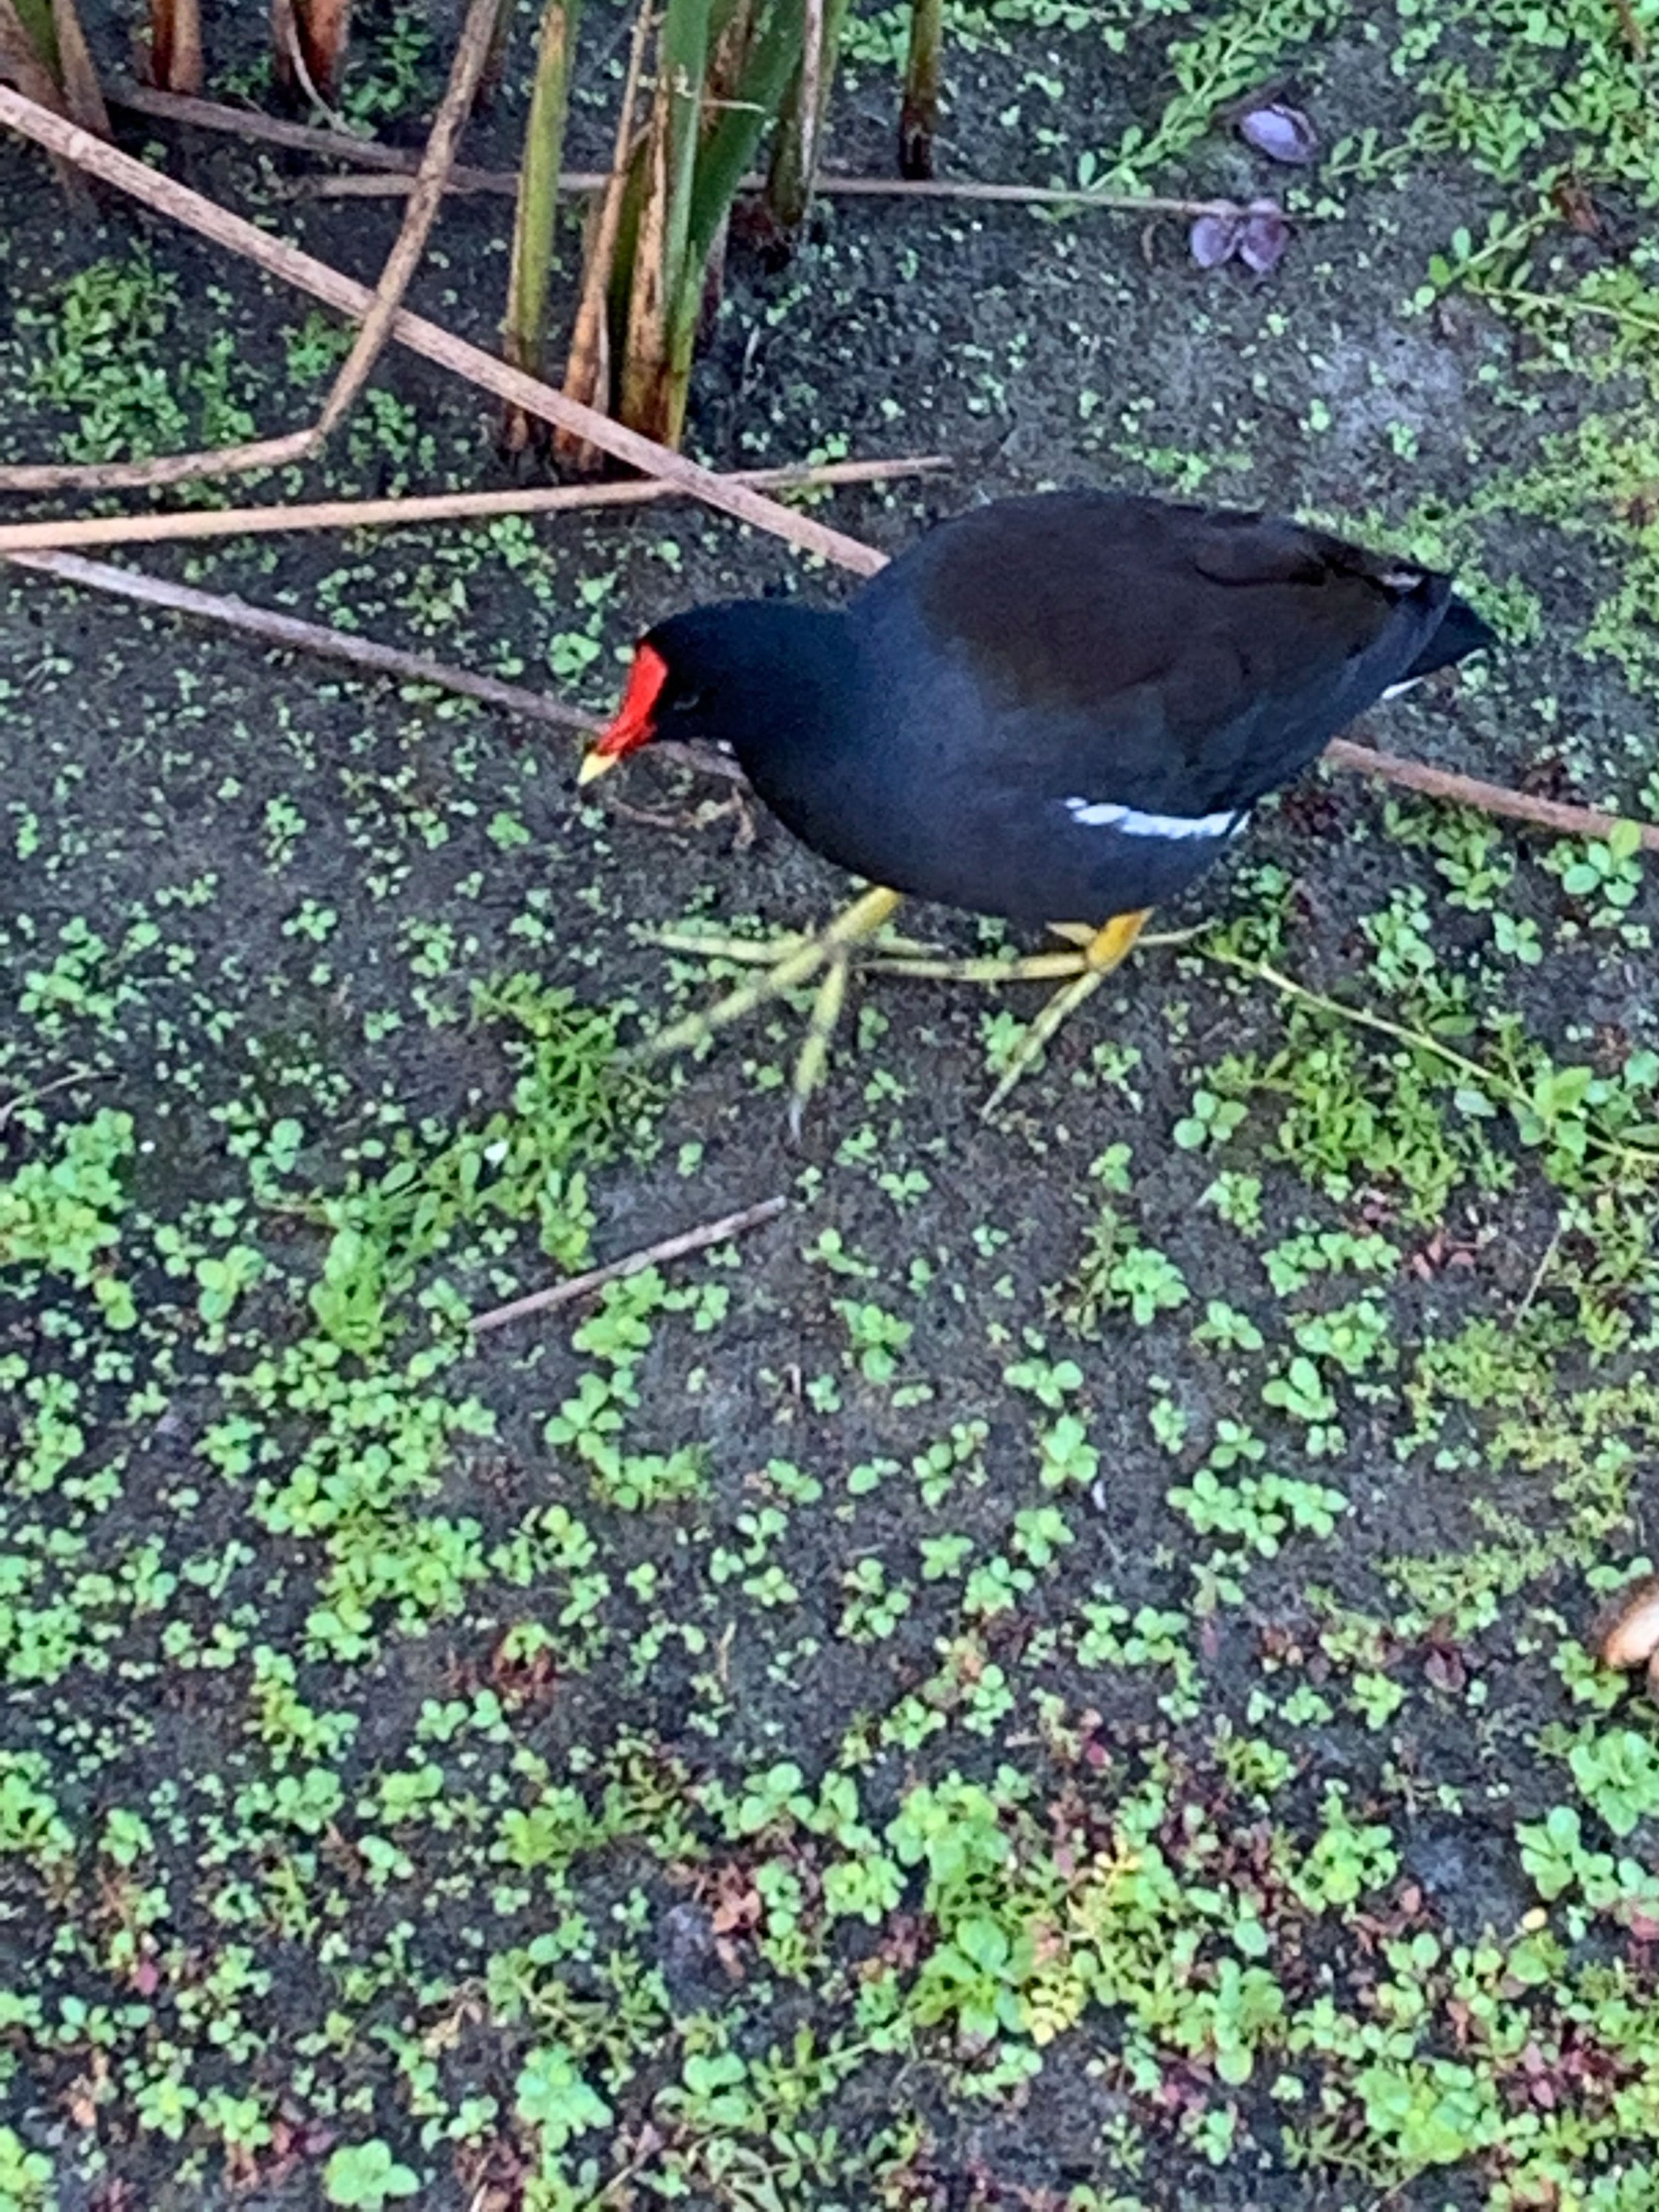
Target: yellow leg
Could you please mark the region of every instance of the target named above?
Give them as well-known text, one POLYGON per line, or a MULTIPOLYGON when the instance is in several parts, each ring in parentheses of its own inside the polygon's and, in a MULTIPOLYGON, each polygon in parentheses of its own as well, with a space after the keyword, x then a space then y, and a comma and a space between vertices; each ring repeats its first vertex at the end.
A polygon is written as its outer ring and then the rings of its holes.
MULTIPOLYGON (((989 956, 976 958, 919 957, 904 939, 885 939, 879 951, 859 963, 862 972, 989 986, 1035 981, 1051 981, 1083 975, 1099 963, 1092 947, 1127 917, 1118 917, 1103 930, 1086 924, 1050 923, 1049 929, 1075 949, 1042 952, 1022 957, 989 956)), ((1203 933, 1195 928, 1178 932, 1158 933, 1138 938, 1146 946, 1172 947, 1187 942, 1203 933)))
POLYGON ((1080 952, 1081 967, 1045 1005, 1027 1030, 981 1112, 991 1115, 1035 1061, 1066 1019, 1081 1006, 1121 963, 1141 934, 1152 910, 1141 909, 1114 917, 1094 933, 1080 952))
MULTIPOLYGON (((902 894, 878 886, 862 894, 815 936, 790 935, 772 949, 768 972, 755 981, 738 988, 702 1012, 688 1017, 654 1035, 641 1048, 643 1056, 654 1058, 694 1048, 772 1000, 808 981, 822 969, 827 969, 818 990, 795 1072, 790 1109, 791 1132, 798 1133, 805 1103, 821 1081, 828 1062, 829 1042, 843 1005, 854 947, 881 928, 902 903, 902 894)), ((763 949, 745 945, 744 957, 766 957, 763 949)), ((707 941, 697 946, 687 939, 685 949, 714 950, 707 941)))

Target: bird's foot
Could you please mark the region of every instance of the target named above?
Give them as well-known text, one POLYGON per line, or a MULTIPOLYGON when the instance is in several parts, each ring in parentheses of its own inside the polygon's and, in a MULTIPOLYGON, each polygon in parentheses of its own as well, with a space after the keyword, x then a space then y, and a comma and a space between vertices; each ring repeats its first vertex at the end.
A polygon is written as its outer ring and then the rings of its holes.
POLYGON ((816 934, 796 933, 761 942, 680 932, 659 933, 655 940, 671 949, 762 966, 763 975, 653 1036, 641 1048, 642 1057, 655 1058, 696 1048, 775 999, 817 978, 818 981, 792 1083, 789 1117, 791 1135, 799 1139, 805 1109, 827 1069, 830 1042, 844 1004, 849 973, 858 945, 882 927, 901 902, 902 895, 878 886, 866 892, 816 934))
POLYGON ((1077 969, 1039 1011, 1015 1047, 996 1085, 981 1109, 981 1118, 990 1117, 1022 1078, 1040 1059, 1045 1048, 1063 1024, 1121 963, 1141 934, 1149 912, 1145 909, 1114 917, 1077 947, 1077 969))
POLYGON ((872 972, 988 985, 1035 981, 1061 983, 1019 1040, 982 1112, 991 1115, 1037 1060, 1060 1028, 1116 969, 1137 941, 1147 947, 1182 944, 1200 933, 1194 930, 1142 936, 1148 909, 1119 915, 1099 928, 1080 924, 1051 924, 1054 933, 1068 940, 1071 949, 1030 955, 1022 958, 938 959, 883 954, 863 963, 872 972))
MULTIPOLYGON (((1055 923, 1048 927, 1073 948, 1010 957, 1005 954, 971 957, 939 957, 935 949, 895 937, 884 938, 878 950, 859 962, 861 972, 990 986, 1032 981, 1053 981, 1080 976, 1097 963, 1091 962, 1088 949, 1103 932, 1088 924, 1055 923)), ((1146 950, 1177 946, 1204 934, 1201 927, 1181 931, 1137 934, 1129 941, 1146 950)), ((684 939, 684 949, 708 949, 710 939, 684 939)), ((1101 973, 1109 974, 1128 947, 1127 944, 1101 973)), ((720 940, 724 957, 727 941, 720 940)), ((751 944, 748 957, 757 957, 751 944)))

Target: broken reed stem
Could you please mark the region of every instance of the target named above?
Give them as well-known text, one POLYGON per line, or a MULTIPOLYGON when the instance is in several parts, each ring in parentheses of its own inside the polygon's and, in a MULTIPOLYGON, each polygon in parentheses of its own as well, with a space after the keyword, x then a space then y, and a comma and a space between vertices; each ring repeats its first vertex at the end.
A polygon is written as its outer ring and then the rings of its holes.
POLYGON ((331 114, 338 91, 350 29, 351 0, 272 0, 272 32, 279 79, 294 80, 319 108, 331 114))
POLYGON ((532 1315, 559 1308, 653 1265, 683 1257, 738 1237, 776 1218, 787 1206, 787 1199, 781 1194, 634 1252, 622 1259, 595 1268, 471 1317, 471 1326, 476 1334, 532 1315))
MULTIPOLYGON (((110 133, 109 119, 72 0, 0 0, 0 82, 9 82, 27 97, 106 138, 110 133)), ((51 164, 65 196, 79 207, 89 206, 90 196, 79 167, 54 154, 51 164)))
MULTIPOLYGON (((0 525, 0 554, 268 535, 315 530, 371 528, 643 505, 684 494, 679 487, 647 478, 628 482, 419 495, 368 501, 338 501, 157 514, 77 518, 0 525)), ((788 491, 879 483, 896 477, 937 472, 950 466, 946 457, 933 455, 847 461, 815 467, 799 465, 734 472, 732 480, 769 489, 788 491)))
POLYGON ((187 96, 199 94, 204 77, 199 0, 151 0, 149 18, 150 37, 149 66, 157 87, 187 96))
MULTIPOLYGON (((1442 801, 1521 821, 1566 836, 1603 838, 1623 819, 1603 811, 1545 799, 1380 750, 1340 738, 1329 742, 1322 757, 1326 763, 1357 771, 1442 801)), ((1643 848, 1659 852, 1659 825, 1635 822, 1643 848)))
MULTIPOLYGON (((621 234, 635 130, 635 117, 653 13, 650 0, 642 0, 632 33, 613 142, 612 163, 596 207, 590 213, 583 251, 581 287, 568 344, 562 389, 568 397, 608 412, 611 387, 609 299, 621 234)), ((574 467, 590 474, 596 472, 602 458, 586 441, 559 430, 553 435, 554 453, 574 467)))
POLYGON ((599 719, 532 690, 251 605, 230 596, 211 594, 150 575, 64 552, 15 553, 6 556, 15 565, 73 584, 227 627, 270 646, 330 658, 362 672, 462 694, 524 719, 590 735, 602 726, 599 719))
POLYGON ((313 457, 362 392, 384 345, 441 202, 444 183, 489 48, 497 0, 471 0, 447 90, 415 176, 404 219, 353 345, 316 420, 305 429, 282 437, 137 463, 15 465, 0 468, 0 492, 99 491, 155 488, 302 463, 313 457))
POLYGON ((805 198, 810 198, 811 179, 816 175, 819 156, 820 127, 823 108, 825 0, 804 0, 804 31, 799 78, 800 160, 805 198))
MULTIPOLYGON (((829 104, 841 51, 848 0, 823 0, 823 5, 809 11, 801 64, 791 83, 774 127, 768 173, 761 188, 769 217, 787 235, 799 233, 819 182, 818 172, 826 134, 829 104)), ((754 190, 760 180, 745 179, 738 191, 754 190)))
POLYGON ((51 0, 50 12, 69 114, 82 125, 107 137, 111 129, 107 109, 75 0, 51 0))
MULTIPOLYGON (((501 399, 514 402, 556 425, 571 428, 613 457, 795 546, 863 575, 885 566, 885 556, 860 541, 810 520, 583 406, 404 307, 392 319, 392 335, 400 343, 501 399)), ((362 317, 373 301, 369 289, 337 270, 78 129, 42 107, 0 85, 0 123, 126 193, 345 314, 362 317)))
MULTIPOLYGON (((316 198, 398 196, 408 191, 416 157, 378 142, 289 122, 208 101, 187 99, 118 81, 108 94, 114 104, 143 114, 343 161, 384 174, 307 179, 294 190, 316 198)), ((991 204, 1050 205, 1192 217, 1231 210, 1231 201, 953 179, 912 180, 875 176, 819 174, 813 190, 829 194, 911 200, 956 200, 991 204)), ((456 164, 452 170, 445 190, 512 197, 519 189, 517 173, 456 164)), ((603 191, 610 180, 610 171, 565 171, 559 175, 559 191, 568 194, 603 191)), ((753 174, 741 180, 744 193, 765 191, 768 180, 753 174)))
POLYGON ((933 147, 937 129, 943 31, 943 0, 911 0, 911 19, 899 132, 899 166, 902 178, 912 180, 931 180, 933 173, 933 147))

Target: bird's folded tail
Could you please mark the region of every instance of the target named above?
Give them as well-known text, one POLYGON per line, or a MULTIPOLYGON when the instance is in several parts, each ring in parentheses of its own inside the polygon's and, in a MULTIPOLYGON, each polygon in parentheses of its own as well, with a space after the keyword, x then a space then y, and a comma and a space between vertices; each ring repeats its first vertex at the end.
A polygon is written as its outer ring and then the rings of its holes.
POLYGON ((1413 682, 1457 662, 1475 651, 1496 648, 1499 642, 1494 632, 1477 613, 1455 593, 1449 599, 1441 621, 1401 681, 1402 684, 1413 682))

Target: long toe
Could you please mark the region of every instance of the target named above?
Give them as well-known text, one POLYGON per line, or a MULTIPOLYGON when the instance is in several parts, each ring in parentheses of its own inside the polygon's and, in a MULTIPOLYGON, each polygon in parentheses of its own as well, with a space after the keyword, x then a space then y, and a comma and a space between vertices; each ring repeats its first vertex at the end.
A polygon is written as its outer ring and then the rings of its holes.
POLYGON ((787 1121, 792 1141, 799 1142, 805 1108, 828 1072, 830 1043, 844 1006, 851 959, 844 951, 832 957, 818 988, 796 1065, 787 1121))
POLYGON ((662 949, 708 959, 750 965, 771 966, 812 940, 806 933, 796 933, 764 939, 741 938, 682 929, 646 933, 645 941, 662 949))
POLYGON ((829 1042, 845 1001, 848 975, 861 945, 883 927, 902 902, 902 895, 877 885, 866 891, 815 934, 796 934, 765 944, 673 931, 659 938, 674 949, 762 965, 763 972, 699 1012, 690 1014, 647 1038, 637 1049, 637 1057, 651 1060, 696 1048, 752 1013, 799 988, 827 968, 816 997, 795 1073, 790 1114, 791 1132, 798 1137, 805 1103, 821 1083, 827 1066, 829 1042))
POLYGON ((1084 950, 1054 951, 1012 959, 994 957, 954 958, 890 957, 884 952, 861 963, 866 972, 993 987, 1011 983, 1054 981, 1079 975, 1089 964, 1084 950))
POLYGON ((757 981, 740 987, 704 1010, 690 1014, 645 1041, 640 1050, 642 1057, 654 1059, 692 1048, 811 978, 831 955, 831 950, 817 939, 805 939, 775 961, 757 981))
POLYGON ((981 1112, 983 1119, 992 1115, 1026 1073, 1035 1065, 1061 1026, 1103 984, 1111 970, 1099 967, 1088 967, 1052 995, 1021 1037, 1005 1071, 981 1112))

